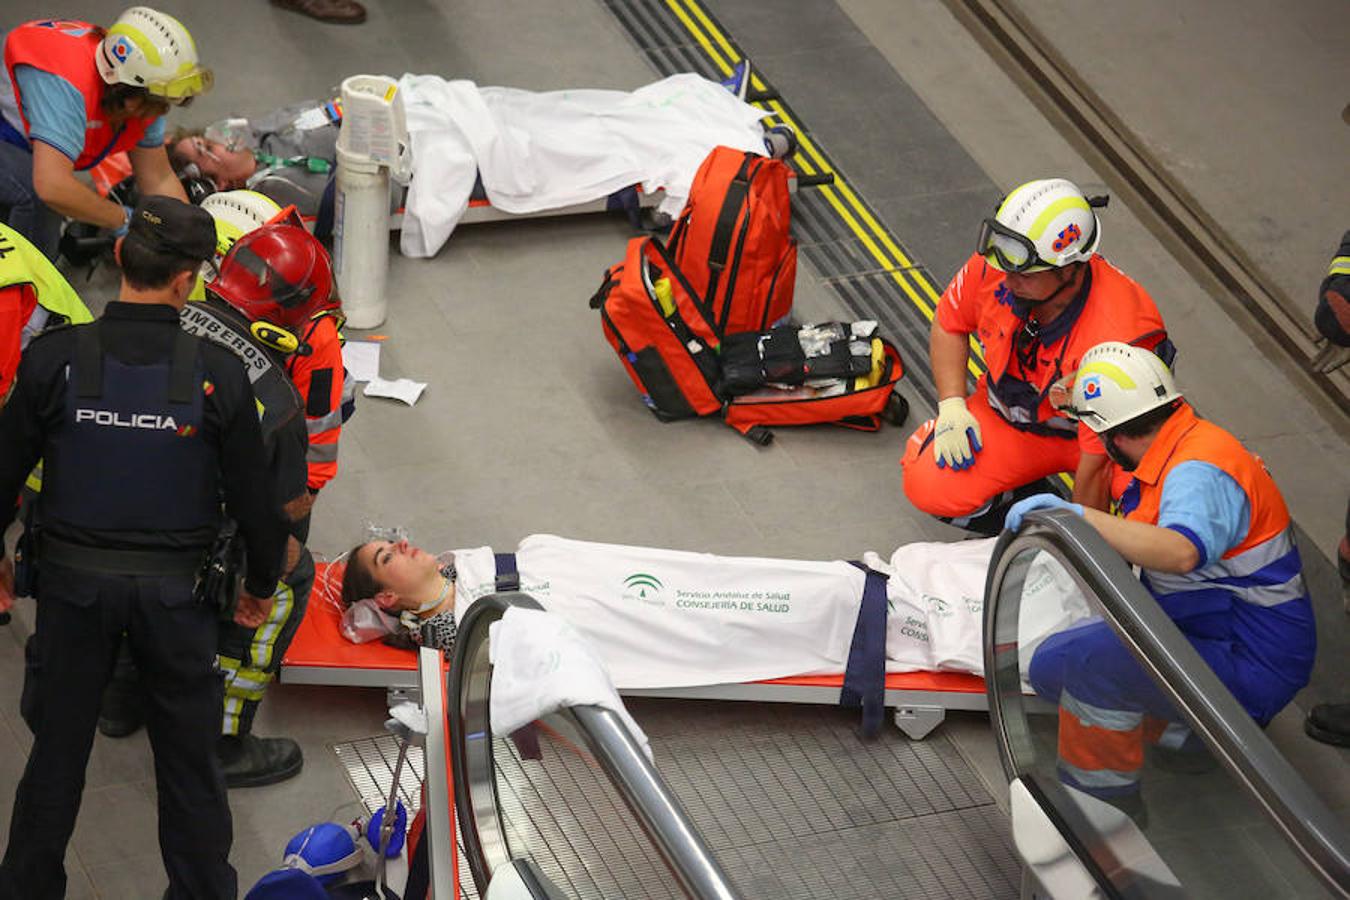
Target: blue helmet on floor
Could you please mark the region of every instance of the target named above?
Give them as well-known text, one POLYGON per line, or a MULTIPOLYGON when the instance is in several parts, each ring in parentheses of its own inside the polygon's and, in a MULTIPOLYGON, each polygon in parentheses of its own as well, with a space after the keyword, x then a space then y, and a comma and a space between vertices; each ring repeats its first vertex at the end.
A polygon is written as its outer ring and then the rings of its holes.
POLYGON ((336 882, 343 873, 359 864, 364 855, 351 828, 329 822, 309 826, 293 837, 286 846, 281 866, 263 877, 246 896, 245 900, 307 900, 311 898, 328 898, 323 885, 336 882))

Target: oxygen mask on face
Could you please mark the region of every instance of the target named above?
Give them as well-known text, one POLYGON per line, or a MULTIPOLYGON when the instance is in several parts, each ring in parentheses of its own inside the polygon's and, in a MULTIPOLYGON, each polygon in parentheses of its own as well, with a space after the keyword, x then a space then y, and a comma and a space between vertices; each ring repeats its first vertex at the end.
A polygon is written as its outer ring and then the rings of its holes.
POLYGON ((244 118, 227 118, 211 124, 204 130, 204 138, 208 141, 216 142, 225 146, 228 151, 251 150, 256 149, 256 142, 248 120, 244 118))
POLYGON ((344 638, 354 643, 365 643, 383 639, 400 633, 403 629, 399 618, 389 614, 380 608, 375 598, 365 598, 355 602, 344 611, 339 628, 344 638))

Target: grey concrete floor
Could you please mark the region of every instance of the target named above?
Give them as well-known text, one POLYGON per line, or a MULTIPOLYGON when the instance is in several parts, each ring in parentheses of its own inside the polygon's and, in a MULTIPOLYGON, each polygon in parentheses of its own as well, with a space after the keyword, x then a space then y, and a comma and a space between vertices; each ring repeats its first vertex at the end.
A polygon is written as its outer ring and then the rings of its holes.
MULTIPOLYGON (((465 228, 431 261, 392 259, 382 373, 431 383, 416 407, 365 398, 343 436, 341 474, 318 502, 311 546, 330 557, 360 540, 365 522, 403 526, 430 548, 513 543, 530 532, 720 552, 807 558, 850 557, 916 540, 959 536, 912 511, 901 493, 897 461, 906 432, 889 429, 873 436, 831 429, 781 430, 773 448, 756 449, 716 422, 660 424, 641 407, 585 302, 630 235, 623 221, 594 217, 465 228)), ((1251 0, 1134 6, 1072 14, 1062 4, 1022 0, 1113 106, 1187 175, 1189 188, 1310 308, 1314 287, 1342 229, 1346 128, 1338 122, 1346 61, 1331 0, 1304 3, 1293 13, 1251 0)), ((943 283, 974 237, 977 216, 1008 186, 1046 174, 1064 174, 1092 187, 1103 182, 991 63, 942 5, 925 0, 803 0, 778 5, 712 0, 708 4, 795 106, 849 177, 943 283), (899 79, 933 127, 926 135, 938 153, 879 154, 889 123, 866 120, 871 85, 880 77, 899 79), (812 94, 811 66, 855 73, 852 90, 812 94)), ((198 125, 230 113, 255 114, 301 97, 324 97, 349 73, 429 72, 533 89, 583 86, 632 89, 653 76, 599 0, 370 3, 370 20, 358 28, 322 26, 255 0, 222 16, 218 4, 192 0, 173 5, 217 70, 217 90, 177 118, 198 125)), ((1104 252, 1155 294, 1182 353, 1181 384, 1204 411, 1261 452, 1319 549, 1332 553, 1350 490, 1345 428, 1304 397, 1122 204, 1113 203, 1106 216, 1104 252)), ((257 730, 299 737, 308 755, 305 772, 286 786, 233 793, 236 863, 245 886, 278 860, 283 840, 351 796, 329 749, 331 743, 380 731, 382 692, 283 686, 270 691, 257 730)), ((163 878, 154 846, 123 836, 154 834, 153 786, 144 738, 97 741, 82 816, 69 857, 72 897, 157 897, 163 878)), ((21 659, 12 629, 0 635, 0 828, 8 830, 9 802, 29 741, 16 712, 21 659)), ((948 735, 1002 804, 1006 794, 988 732, 978 717, 961 716, 948 735)), ((840 315, 834 295, 808 267, 799 272, 798 313, 806 319, 840 315)), ((1344 785, 1345 754, 1306 746, 1294 727, 1283 727, 1278 740, 1344 785)), ((51 14, 35 0, 11 0, 0 24, 51 14)), ((115 0, 88 0, 72 13, 110 22, 122 6, 115 0)), ((1323 653, 1345 653, 1345 630, 1323 653)))

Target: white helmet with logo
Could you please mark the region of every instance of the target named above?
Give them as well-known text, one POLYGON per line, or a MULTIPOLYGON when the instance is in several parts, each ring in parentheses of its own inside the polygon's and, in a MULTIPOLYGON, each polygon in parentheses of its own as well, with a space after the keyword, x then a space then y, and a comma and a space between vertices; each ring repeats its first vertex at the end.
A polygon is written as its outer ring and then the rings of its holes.
POLYGON ((1101 226, 1093 206, 1105 206, 1106 198, 1087 198, 1077 186, 1063 178, 1034 180, 1018 187, 1006 196, 993 218, 983 220, 976 250, 993 266, 1003 271, 1019 273, 1047 270, 1089 260, 1100 242, 1101 226))
POLYGON ((215 220, 217 240, 217 258, 223 257, 240 237, 266 224, 282 212, 282 208, 270 198, 256 191, 244 190, 234 190, 211 194, 200 204, 215 220))
POLYGON ((151 95, 175 103, 182 103, 209 90, 213 82, 212 70, 200 66, 194 39, 176 18, 148 7, 136 6, 125 10, 108 30, 96 53, 97 65, 103 80, 109 84, 123 84, 146 88, 151 95))
POLYGON ((1073 390, 1073 412, 1096 433, 1102 433, 1181 398, 1169 368, 1158 356, 1147 350, 1121 342, 1106 342, 1094 346, 1085 353, 1076 372, 1073 390))

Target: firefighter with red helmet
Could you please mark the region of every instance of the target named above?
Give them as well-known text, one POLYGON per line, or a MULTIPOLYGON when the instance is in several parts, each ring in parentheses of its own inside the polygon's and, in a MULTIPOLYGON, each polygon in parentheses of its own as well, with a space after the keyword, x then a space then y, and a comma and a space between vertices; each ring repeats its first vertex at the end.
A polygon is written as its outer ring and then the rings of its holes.
POLYGON ((250 733, 256 709, 302 619, 314 578, 314 564, 305 545, 309 527, 309 513, 319 489, 335 475, 337 439, 343 419, 344 372, 339 334, 342 310, 333 292, 334 278, 328 254, 317 240, 297 223, 266 224, 240 237, 221 262, 218 276, 206 286, 208 298, 224 301, 246 319, 251 336, 284 366, 303 406, 308 442, 305 483, 281 497, 292 523, 287 555, 288 567, 262 623, 254 629, 228 628, 221 633, 220 659, 227 676, 220 756, 230 787, 263 785, 283 780, 299 772, 303 762, 299 746, 289 738, 258 738, 250 733))
POLYGON ((287 367, 304 403, 309 435, 308 489, 316 495, 337 473, 338 445, 342 423, 351 415, 355 387, 346 377, 342 361, 340 327, 343 321, 339 303, 333 293, 333 274, 328 255, 320 243, 307 233, 302 240, 294 231, 262 230, 249 234, 243 250, 228 257, 211 289, 254 322, 255 335, 288 355, 287 367))

